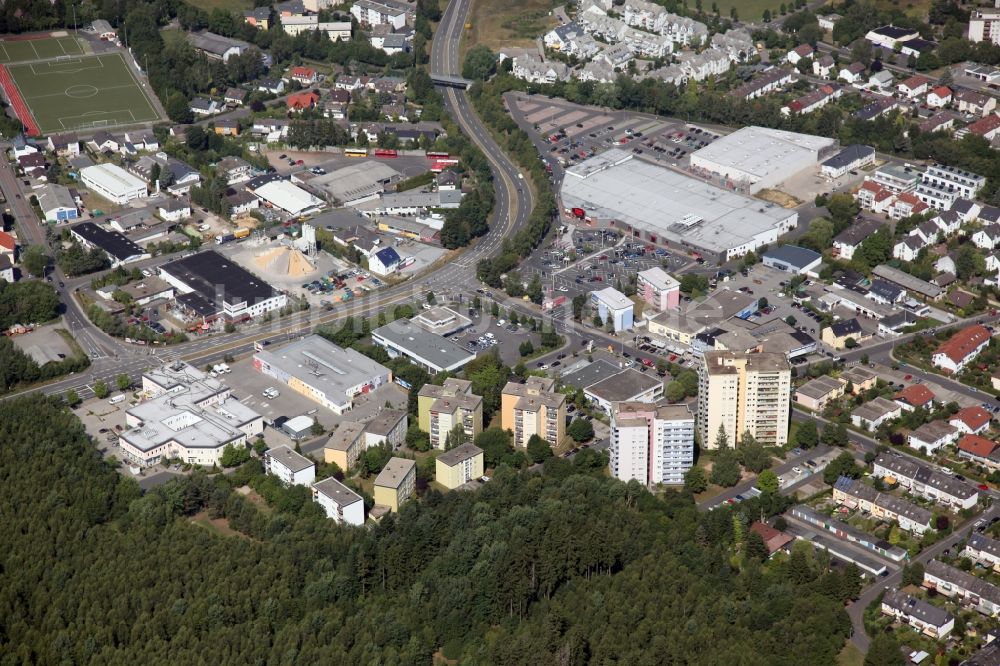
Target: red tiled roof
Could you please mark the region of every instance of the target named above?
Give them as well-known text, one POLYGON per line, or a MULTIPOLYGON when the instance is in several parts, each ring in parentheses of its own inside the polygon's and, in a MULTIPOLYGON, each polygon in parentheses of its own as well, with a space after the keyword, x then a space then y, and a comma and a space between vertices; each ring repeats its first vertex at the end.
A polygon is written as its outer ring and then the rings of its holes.
POLYGON ((971 124, 967 128, 968 132, 974 134, 982 136, 1000 127, 1000 117, 994 114, 985 117, 971 124))
POLYGON ((792 50, 801 57, 807 57, 813 53, 813 49, 809 44, 803 44, 792 50))
POLYGON ((899 86, 908 88, 912 90, 926 84, 931 83, 929 79, 920 75, 914 75, 901 83, 899 86))
POLYGON ((912 384, 898 392, 894 397, 895 400, 901 400, 915 407, 919 407, 932 402, 935 396, 933 392, 925 386, 921 384, 912 384))
POLYGON ((788 543, 794 540, 791 536, 764 523, 760 522, 755 522, 750 525, 750 530, 760 535, 768 548, 769 553, 774 553, 788 543))
POLYGON ((314 69, 303 66, 297 66, 292 69, 291 75, 292 77, 313 78, 316 73, 314 69))
POLYGON ((310 91, 291 95, 287 98, 287 104, 288 108, 309 108, 314 105, 319 101, 319 95, 313 91, 310 91))
POLYGON ((16 241, 13 236, 6 232, 0 231, 0 246, 8 250, 13 251, 16 249, 16 241))
POLYGON ((967 434, 961 438, 958 444, 959 449, 978 457, 986 457, 990 455, 996 447, 996 444, 990 440, 974 434, 967 434))
POLYGON ((953 421, 957 420, 962 422, 971 430, 977 430, 990 422, 991 418, 989 412, 977 405, 978 406, 967 407, 960 410, 953 415, 950 420, 953 421))
POLYGON ((936 353, 946 355, 957 364, 961 362, 982 344, 988 341, 992 334, 982 325, 976 324, 959 331, 939 347, 936 353))
POLYGON ((931 92, 941 98, 945 98, 951 96, 952 92, 951 89, 946 86, 939 86, 934 88, 931 92))

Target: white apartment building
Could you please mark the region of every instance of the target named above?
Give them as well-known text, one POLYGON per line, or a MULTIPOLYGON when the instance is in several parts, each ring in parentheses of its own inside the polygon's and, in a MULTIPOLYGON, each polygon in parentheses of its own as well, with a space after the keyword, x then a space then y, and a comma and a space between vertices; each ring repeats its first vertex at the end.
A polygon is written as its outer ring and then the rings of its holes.
POLYGON ((767 352, 757 353, 712 351, 705 352, 699 374, 699 388, 698 429, 702 448, 713 449, 720 427, 726 432, 730 446, 734 446, 747 430, 758 441, 765 445, 782 446, 787 442, 791 389, 791 374, 789 362, 784 354, 767 352))
POLYGON ((958 198, 974 199, 976 195, 986 184, 986 178, 977 174, 950 166, 940 165, 929 166, 921 176, 921 182, 916 186, 915 194, 920 200, 929 206, 941 210, 949 210, 958 198))
POLYGON ((284 445, 265 451, 263 458, 265 473, 272 474, 277 477, 286 485, 311 485, 315 479, 315 464, 310 460, 286 445, 284 445))
POLYGON ((664 484, 682 484, 684 474, 693 466, 695 419, 686 405, 655 404, 631 402, 615 403, 612 412, 610 450, 610 468, 612 475, 622 481, 637 480, 645 485, 664 484))
POLYGON ((399 30, 415 17, 415 5, 393 0, 357 0, 352 6, 350 10, 351 15, 355 17, 362 26, 367 27, 386 24, 390 25, 394 30, 399 30))
POLYGON ((324 510, 327 517, 339 523, 357 526, 363 525, 365 521, 364 502, 362 497, 331 477, 312 484, 313 498, 324 510))
POLYGON ((976 42, 988 41, 994 44, 1000 44, 1000 9, 986 8, 981 8, 972 12, 969 21, 968 37, 969 41, 976 42))

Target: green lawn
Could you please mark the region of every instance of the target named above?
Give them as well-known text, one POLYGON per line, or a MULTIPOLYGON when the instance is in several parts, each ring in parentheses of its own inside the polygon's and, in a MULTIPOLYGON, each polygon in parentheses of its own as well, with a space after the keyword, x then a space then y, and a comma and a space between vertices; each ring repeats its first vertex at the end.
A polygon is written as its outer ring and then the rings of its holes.
MULTIPOLYGON (((722 17, 728 18, 732 7, 736 7, 737 14, 741 20, 754 21, 760 20, 765 9, 770 9, 772 14, 777 16, 782 0, 716 0, 722 17)), ((712 6, 712 2, 703 0, 703 10, 709 13, 712 6)), ((795 4, 786 2, 786 6, 795 4)))
POLYGON ((86 128, 120 126, 157 120, 159 116, 148 95, 119 52, 99 55, 78 57, 65 61, 48 61, 10 65, 8 70, 42 133, 46 134, 86 128))
POLYGON ((63 37, 51 37, 29 40, 0 40, 0 64, 41 60, 70 55, 80 55, 84 53, 82 46, 76 38, 69 36, 63 37))

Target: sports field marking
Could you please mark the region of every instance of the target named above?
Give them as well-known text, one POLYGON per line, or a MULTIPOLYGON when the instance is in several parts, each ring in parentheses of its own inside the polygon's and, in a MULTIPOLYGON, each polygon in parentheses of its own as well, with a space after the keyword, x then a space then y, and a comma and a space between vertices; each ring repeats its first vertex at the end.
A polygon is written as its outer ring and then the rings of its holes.
POLYGON ((12 59, 7 51, 5 42, 0 42, 0 46, 3 50, 3 56, 4 62, 8 62, 12 59))

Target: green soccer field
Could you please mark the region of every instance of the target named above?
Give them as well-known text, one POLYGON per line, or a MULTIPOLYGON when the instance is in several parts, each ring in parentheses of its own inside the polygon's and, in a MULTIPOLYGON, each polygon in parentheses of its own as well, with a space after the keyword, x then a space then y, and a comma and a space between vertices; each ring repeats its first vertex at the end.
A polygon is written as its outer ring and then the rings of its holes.
POLYGON ((51 37, 29 40, 0 40, 0 64, 41 60, 72 55, 80 55, 84 52, 80 43, 76 38, 69 36, 51 37))
POLYGON ((10 65, 7 69, 42 133, 50 133, 134 124, 157 120, 159 116, 150 98, 120 53, 106 54, 10 65))

